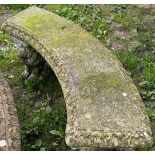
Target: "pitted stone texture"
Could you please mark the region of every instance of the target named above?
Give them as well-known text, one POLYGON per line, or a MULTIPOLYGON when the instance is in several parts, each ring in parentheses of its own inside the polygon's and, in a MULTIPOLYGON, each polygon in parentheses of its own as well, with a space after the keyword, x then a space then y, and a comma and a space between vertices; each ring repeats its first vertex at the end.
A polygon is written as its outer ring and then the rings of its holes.
POLYGON ((148 146, 152 145, 152 142, 150 124, 148 117, 144 109, 144 106, 136 87, 121 65, 113 54, 101 44, 98 40, 94 38, 80 27, 72 22, 48 11, 36 7, 32 7, 27 9, 7 20, 4 26, 5 32, 25 42, 31 46, 42 55, 54 71, 61 85, 64 95, 66 103, 67 113, 66 142, 70 147, 77 148, 103 148, 107 149, 112 148, 132 148, 148 146))
POLYGON ((2 76, 2 74, 0 71, 0 151, 16 151, 20 150, 20 131, 19 124, 17 116, 17 114, 14 102, 13 97, 11 93, 10 89, 7 83, 2 76))

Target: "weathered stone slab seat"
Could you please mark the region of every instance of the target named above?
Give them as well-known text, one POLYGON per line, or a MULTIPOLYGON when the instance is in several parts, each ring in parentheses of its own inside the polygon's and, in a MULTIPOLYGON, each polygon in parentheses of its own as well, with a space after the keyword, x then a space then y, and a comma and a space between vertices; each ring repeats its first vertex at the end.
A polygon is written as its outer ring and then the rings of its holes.
POLYGON ((152 142, 150 124, 148 117, 144 109, 144 105, 136 88, 132 81, 113 54, 107 49, 97 40, 79 26, 68 20, 48 11, 35 7, 30 7, 7 20, 4 26, 5 32, 25 42, 31 46, 42 55, 54 71, 61 85, 66 103, 67 112, 66 141, 67 145, 74 148, 101 148, 105 149, 110 148, 132 148, 150 146, 152 142))
POLYGON ((2 76, 2 74, 0 71, 0 151, 16 151, 20 150, 20 131, 19 124, 17 116, 17 114, 14 101, 9 87, 7 83, 2 76))

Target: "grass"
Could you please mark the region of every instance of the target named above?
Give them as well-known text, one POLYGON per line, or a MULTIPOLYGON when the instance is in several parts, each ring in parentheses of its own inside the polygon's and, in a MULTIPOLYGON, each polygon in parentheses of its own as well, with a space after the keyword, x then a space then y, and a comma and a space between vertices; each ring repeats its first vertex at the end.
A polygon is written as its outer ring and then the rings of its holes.
POLYGON ((64 138, 65 136, 65 132, 66 119, 65 121, 66 116, 66 112, 64 111, 64 107, 60 107, 56 108, 51 107, 49 103, 46 101, 44 102, 40 102, 41 106, 35 113, 32 120, 23 124, 23 128, 22 129, 24 132, 23 136, 24 135, 23 139, 25 140, 23 147, 23 150, 67 150, 70 149, 66 146, 64 138))
POLYGON ((127 15, 126 8, 127 10, 128 5, 117 5, 114 10, 112 10, 113 15, 112 16, 113 20, 118 23, 122 25, 120 26, 124 29, 130 30, 130 29, 134 28, 135 24, 133 22, 132 17, 127 15))
POLYGON ((1 31, 2 27, 1 22, 0 24, 0 42, 4 42, 9 43, 10 41, 10 37, 7 35, 2 32, 4 31, 1 31))
MULTIPOLYGON (((54 12, 61 16, 71 20, 80 25, 109 47, 112 41, 121 41, 121 44, 125 45, 120 49, 115 51, 114 53, 132 78, 139 91, 144 102, 151 122, 154 140, 154 144, 152 148, 147 148, 144 150, 155 150, 155 109, 155 58, 154 56, 155 46, 153 33, 154 34, 154 28, 150 23, 146 23, 144 19, 146 15, 154 15, 154 11, 137 7, 137 5, 112 5, 109 10, 103 12, 105 6, 100 7, 92 5, 38 5, 38 6, 54 12), (128 31, 136 29, 138 33, 133 36, 125 36, 121 37, 112 34, 111 26, 113 22, 120 27, 121 31, 128 31), (137 41, 140 43, 134 47, 127 46, 127 43, 132 39, 137 41), (111 21, 108 23, 105 19, 110 17, 111 21)), ((22 131, 22 150, 69 150, 64 141, 66 116, 65 106, 55 106, 61 97, 63 98, 62 92, 59 84, 52 70, 47 70, 47 75, 43 81, 35 81, 23 80, 20 75, 23 68, 14 49, 10 43, 10 38, 0 31, 0 42, 4 41, 9 45, 7 49, 0 52, 0 67, 8 80, 14 92, 17 103, 18 114, 20 119, 22 131), (49 80, 46 80, 50 77, 53 77, 49 80)), ((13 6, 8 7, 15 9, 22 9, 29 6, 13 6)))

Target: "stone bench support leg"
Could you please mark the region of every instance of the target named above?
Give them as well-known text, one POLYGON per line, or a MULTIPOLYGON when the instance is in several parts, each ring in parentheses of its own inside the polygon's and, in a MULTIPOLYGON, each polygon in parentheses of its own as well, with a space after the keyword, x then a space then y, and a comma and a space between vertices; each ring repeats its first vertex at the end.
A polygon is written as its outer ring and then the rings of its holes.
POLYGON ((20 57, 22 62, 25 66, 25 69, 23 73, 22 74, 23 77, 25 78, 32 79, 36 78, 40 76, 42 71, 43 71, 45 64, 45 62, 41 55, 38 52, 34 51, 36 50, 24 42, 14 37, 11 37, 14 39, 12 39, 17 49, 19 56, 20 57))

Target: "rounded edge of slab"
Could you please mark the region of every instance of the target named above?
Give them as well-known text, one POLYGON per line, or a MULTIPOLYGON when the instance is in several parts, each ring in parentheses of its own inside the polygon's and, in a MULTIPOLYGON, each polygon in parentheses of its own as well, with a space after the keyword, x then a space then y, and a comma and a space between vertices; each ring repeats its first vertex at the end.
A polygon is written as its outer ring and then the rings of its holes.
POLYGON ((145 148, 147 145, 148 147, 152 146, 152 137, 145 131, 135 131, 134 133, 130 131, 114 131, 116 130, 110 131, 100 131, 94 130, 96 131, 84 130, 76 130, 73 135, 67 135, 66 138, 66 142, 68 146, 79 148, 85 147, 86 148, 92 148, 92 145, 94 149, 96 148, 109 149, 113 148, 114 149, 123 148, 121 149, 136 148, 145 148))

